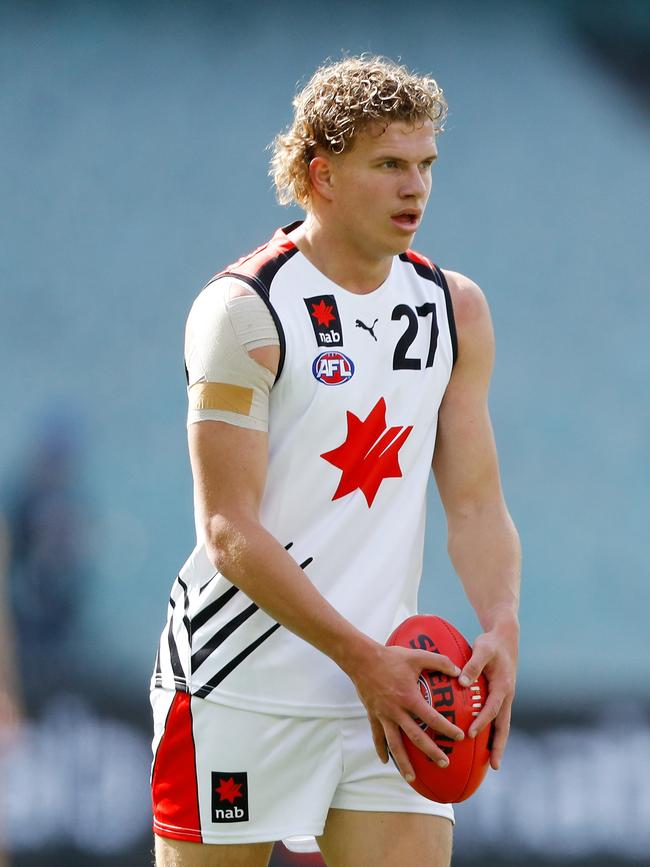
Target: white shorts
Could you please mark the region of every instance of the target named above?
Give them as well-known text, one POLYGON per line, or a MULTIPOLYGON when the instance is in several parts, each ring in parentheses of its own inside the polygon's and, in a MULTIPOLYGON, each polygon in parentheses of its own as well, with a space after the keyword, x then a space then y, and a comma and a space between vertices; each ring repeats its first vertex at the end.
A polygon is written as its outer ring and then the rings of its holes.
POLYGON ((329 807, 353 810, 421 813, 446 817, 453 821, 453 806, 429 801, 411 789, 391 763, 382 764, 376 754, 367 718, 313 718, 280 716, 227 707, 180 692, 156 688, 151 693, 154 723, 152 778, 154 832, 160 836, 205 843, 226 844, 269 842, 296 835, 322 835, 329 807))

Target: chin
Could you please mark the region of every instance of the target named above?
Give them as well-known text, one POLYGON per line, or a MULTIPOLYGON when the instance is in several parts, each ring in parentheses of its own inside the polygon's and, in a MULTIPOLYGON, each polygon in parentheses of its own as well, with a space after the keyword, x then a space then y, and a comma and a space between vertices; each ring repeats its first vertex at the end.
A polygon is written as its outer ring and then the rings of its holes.
POLYGON ((410 246, 413 241, 414 233, 386 233, 382 237, 377 235, 374 244, 376 253, 382 256, 392 257, 404 253, 410 246))
POLYGON ((405 252, 412 244, 415 236, 415 232, 410 233, 404 233, 394 234, 387 240, 388 242, 387 246, 390 246, 392 255, 398 255, 405 252))
POLYGON ((393 243, 392 255, 399 255, 406 252, 410 247, 414 237, 412 234, 411 236, 403 238, 393 243))

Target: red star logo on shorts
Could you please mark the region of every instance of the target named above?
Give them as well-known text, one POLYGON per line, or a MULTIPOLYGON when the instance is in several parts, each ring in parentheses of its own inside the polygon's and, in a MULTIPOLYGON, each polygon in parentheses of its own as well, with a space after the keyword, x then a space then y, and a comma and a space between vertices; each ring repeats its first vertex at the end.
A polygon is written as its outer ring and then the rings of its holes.
POLYGON ((232 804, 238 798, 242 797, 241 788, 241 784, 235 783, 233 778, 231 777, 227 780, 219 779, 220 785, 215 789, 217 793, 219 793, 221 802, 227 800, 232 804))
POLYGON ((317 306, 317 304, 312 304, 312 311, 311 315, 317 320, 318 324, 325 327, 329 327, 330 322, 336 319, 336 317, 333 313, 333 307, 329 305, 328 306, 322 298, 317 306))
POLYGON ((342 471, 341 479, 332 499, 336 500, 358 489, 362 491, 370 508, 384 479, 403 477, 398 458, 399 451, 412 431, 413 426, 404 427, 398 426, 386 427, 386 404, 383 396, 377 402, 366 419, 362 422, 353 412, 347 411, 347 436, 344 442, 334 450, 321 454, 321 457, 342 471))

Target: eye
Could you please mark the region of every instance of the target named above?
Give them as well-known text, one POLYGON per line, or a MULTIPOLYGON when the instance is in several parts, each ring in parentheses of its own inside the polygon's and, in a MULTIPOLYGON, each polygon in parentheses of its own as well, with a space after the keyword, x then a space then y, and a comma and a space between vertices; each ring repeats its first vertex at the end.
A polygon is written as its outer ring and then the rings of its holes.
POLYGON ((420 168, 426 170, 430 170, 433 164, 433 160, 429 159, 427 159, 420 163, 420 168))
POLYGON ((397 168, 397 161, 393 159, 388 159, 383 161, 382 166, 382 167, 392 169, 397 168))

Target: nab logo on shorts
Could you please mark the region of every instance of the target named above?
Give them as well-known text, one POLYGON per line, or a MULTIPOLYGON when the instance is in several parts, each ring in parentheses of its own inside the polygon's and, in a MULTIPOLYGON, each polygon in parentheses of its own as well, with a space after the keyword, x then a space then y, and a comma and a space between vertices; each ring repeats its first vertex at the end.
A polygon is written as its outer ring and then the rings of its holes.
POLYGON ((316 339, 318 345, 323 347, 342 346, 343 342, 342 328, 335 297, 331 295, 321 295, 304 299, 310 318, 316 339))
POLYGON ((228 823, 248 821, 249 817, 247 772, 211 772, 212 810, 212 823, 228 823))
POLYGON ((325 385, 331 386, 343 384, 351 379, 355 370, 355 366, 351 359, 342 353, 335 351, 327 351, 320 354, 314 361, 312 365, 312 373, 317 380, 325 385))

